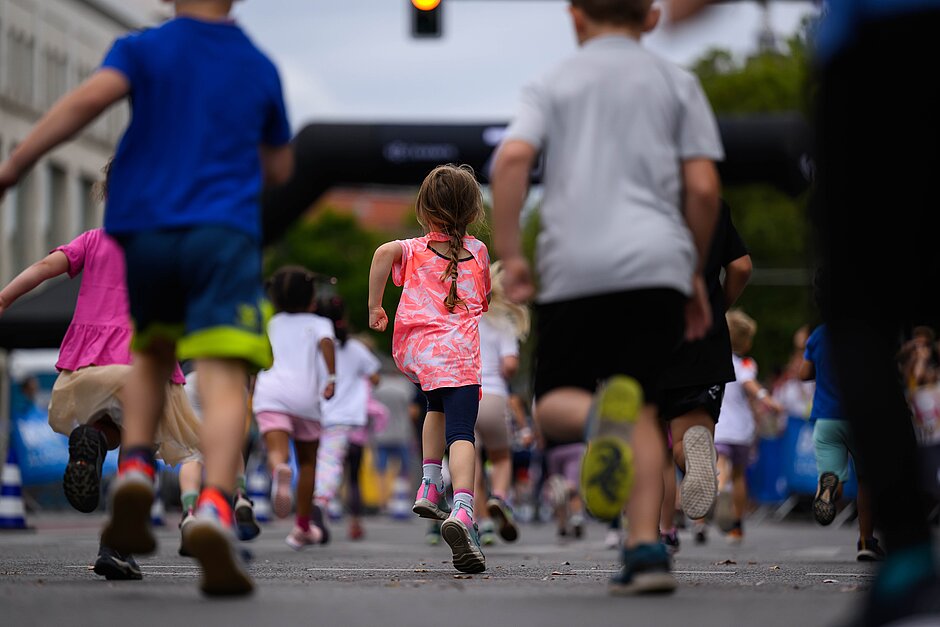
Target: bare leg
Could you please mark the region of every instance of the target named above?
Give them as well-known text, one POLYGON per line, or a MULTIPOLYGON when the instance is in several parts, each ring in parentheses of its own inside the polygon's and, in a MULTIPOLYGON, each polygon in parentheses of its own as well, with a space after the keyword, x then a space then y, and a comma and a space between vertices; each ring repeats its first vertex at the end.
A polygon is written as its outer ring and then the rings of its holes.
POLYGON ((147 352, 135 352, 133 368, 121 395, 121 400, 125 415, 123 423, 123 445, 125 450, 140 447, 152 447, 160 418, 163 414, 166 395, 165 387, 170 378, 175 362, 175 345, 171 342, 155 341, 147 352))
POLYGON ((318 446, 318 442, 295 442, 294 445, 298 468, 295 503, 295 512, 298 519, 309 520, 312 509, 318 446))
MULTIPOLYGON (((449 466, 452 484, 455 491, 460 490, 472 490, 474 486, 476 453, 474 443, 460 439, 451 444, 449 452, 449 466)), ((425 448, 425 455, 429 450, 425 448)))
POLYGON ((655 405, 647 404, 641 410, 634 428, 632 446, 634 458, 634 487, 626 508, 628 520, 628 533, 625 546, 633 547, 639 544, 653 544, 659 542, 658 524, 663 500, 663 486, 662 473, 665 462, 665 441, 655 405))
POLYGON ((199 461, 192 461, 181 464, 179 472, 179 487, 181 493, 199 492, 202 482, 203 464, 199 461))
POLYGON ((241 452, 245 437, 244 420, 247 410, 247 395, 246 390, 247 372, 245 364, 241 361, 224 359, 200 359, 197 363, 199 393, 204 406, 204 418, 201 435, 202 446, 205 458, 206 474, 206 484, 231 494, 235 488, 241 452))
POLYGON ((536 410, 536 418, 543 434, 550 440, 561 443, 583 441, 588 414, 592 401, 592 394, 584 389, 569 387, 553 390, 538 400, 536 410))
POLYGON ((488 452, 491 466, 490 479, 490 493, 504 499, 508 498, 510 489, 512 469, 509 449, 498 451, 488 452))
POLYGON ((288 463, 289 457, 290 435, 284 431, 268 431, 263 435, 267 454, 267 459, 269 468, 272 472, 277 465, 288 463))
POLYGON ((708 429, 714 437, 715 422, 707 412, 700 407, 695 410, 671 420, 669 424, 671 431, 673 446, 673 456, 677 467, 684 472, 685 468, 685 457, 683 441, 683 437, 688 429, 694 426, 702 426, 708 429))
MULTIPOLYGON (((445 437, 445 415, 441 412, 432 411, 427 413, 424 423, 422 435, 422 448, 424 459, 434 459, 439 460, 443 459, 446 444, 445 437)), ((472 476, 467 485, 465 489, 470 489, 472 482, 472 476)))
POLYGON ((745 473, 745 469, 740 467, 734 467, 732 471, 733 484, 734 511, 737 520, 742 520, 746 512, 748 499, 747 492, 747 487, 745 473))

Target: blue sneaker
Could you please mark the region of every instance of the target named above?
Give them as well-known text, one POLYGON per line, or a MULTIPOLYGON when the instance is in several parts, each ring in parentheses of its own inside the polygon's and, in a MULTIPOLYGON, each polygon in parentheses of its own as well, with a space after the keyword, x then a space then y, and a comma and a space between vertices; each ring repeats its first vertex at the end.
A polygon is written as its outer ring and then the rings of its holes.
POLYGON ((636 545, 633 549, 623 549, 622 554, 622 564, 621 571, 610 579, 609 588, 611 593, 617 595, 650 594, 663 594, 673 592, 677 586, 677 582, 671 573, 671 560, 666 548, 662 543, 636 545))

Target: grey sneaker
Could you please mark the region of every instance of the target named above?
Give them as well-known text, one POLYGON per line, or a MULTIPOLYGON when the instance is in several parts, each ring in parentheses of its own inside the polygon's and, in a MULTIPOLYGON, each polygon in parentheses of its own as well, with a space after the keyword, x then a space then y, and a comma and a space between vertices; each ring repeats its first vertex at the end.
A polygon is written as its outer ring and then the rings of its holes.
POLYGON ((674 592, 678 584, 671 572, 671 561, 666 548, 662 543, 638 545, 631 549, 623 549, 622 554, 622 564, 621 571, 612 577, 609 584, 610 592, 617 595, 652 594, 662 594, 674 592))
POLYGON ((680 488, 682 509, 686 516, 693 519, 702 519, 711 511, 715 501, 717 489, 716 453, 712 434, 705 426, 693 426, 686 431, 682 439, 686 461, 685 474, 680 488))
POLYGON ((141 569, 133 556, 122 554, 102 544, 100 544, 98 555, 94 567, 94 572, 99 575, 104 577, 108 580, 141 580, 142 576, 141 569))

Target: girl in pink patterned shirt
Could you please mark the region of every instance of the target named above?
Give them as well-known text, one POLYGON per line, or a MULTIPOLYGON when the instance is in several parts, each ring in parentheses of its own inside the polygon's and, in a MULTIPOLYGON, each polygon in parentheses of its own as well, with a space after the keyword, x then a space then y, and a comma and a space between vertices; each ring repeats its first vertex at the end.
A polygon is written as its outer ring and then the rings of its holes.
POLYGON ((370 328, 384 332, 389 320, 381 304, 389 274, 403 290, 394 323, 393 355, 400 370, 422 388, 428 400, 428 411, 423 430, 423 477, 413 510, 421 517, 442 520, 441 535, 452 549, 455 567, 462 572, 482 572, 486 567, 473 517, 473 486, 475 467, 474 428, 479 404, 481 376, 479 318, 487 310, 490 289, 489 256, 484 244, 466 233, 468 226, 484 218, 481 190, 470 167, 447 165, 435 168, 423 182, 416 200, 416 217, 428 233, 423 237, 385 243, 376 250, 370 273, 369 292, 370 328), (445 503, 441 463, 446 448, 449 453, 449 464, 454 490, 454 506, 451 512, 445 503))

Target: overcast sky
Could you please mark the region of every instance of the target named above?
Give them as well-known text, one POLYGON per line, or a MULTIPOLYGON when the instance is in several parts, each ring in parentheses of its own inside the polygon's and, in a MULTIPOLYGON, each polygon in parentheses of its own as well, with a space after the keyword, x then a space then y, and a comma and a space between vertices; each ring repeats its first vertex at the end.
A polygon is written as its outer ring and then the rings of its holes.
MULTIPOLYGON (((295 132, 312 120, 385 121, 486 121, 510 118, 521 86, 573 51, 576 45, 565 2, 558 0, 444 0, 444 37, 439 40, 415 40, 410 37, 409 15, 410 0, 251 0, 236 4, 236 16, 253 38, 279 65, 295 132)), ((661 26, 644 41, 651 49, 680 64, 688 64, 711 47, 723 47, 742 56, 755 48, 762 13, 754 2, 714 6, 694 23, 677 30, 661 26)), ((770 2, 772 28, 782 37, 793 33, 804 15, 815 11, 812 2, 770 2)))

